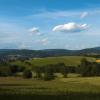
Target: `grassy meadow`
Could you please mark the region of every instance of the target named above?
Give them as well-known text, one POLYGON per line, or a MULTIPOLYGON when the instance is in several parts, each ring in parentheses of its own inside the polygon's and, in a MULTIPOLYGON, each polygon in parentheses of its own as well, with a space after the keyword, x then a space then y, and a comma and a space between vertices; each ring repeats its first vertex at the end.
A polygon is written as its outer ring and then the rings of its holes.
POLYGON ((54 80, 50 81, 46 81, 31 79, 25 79, 18 77, 15 78, 13 77, 0 78, 0 100, 32 100, 36 99, 35 100, 52 100, 50 99, 55 100, 99 100, 100 98, 100 77, 88 77, 84 78, 78 77, 74 75, 69 75, 68 78, 64 78, 60 77, 54 80))
MULTIPOLYGON (((17 76, 13 77, 0 77, 0 100, 100 100, 100 77, 80 77, 80 75, 78 74, 73 74, 69 73, 67 78, 63 78, 63 77, 60 73, 56 73, 57 76, 55 80, 47 81, 36 79, 34 77, 31 79, 25 79, 21 77, 17 76)), ((29 62, 34 66, 42 65, 46 66, 45 65, 61 63, 63 62, 65 65, 72 66, 77 66, 79 65, 82 58, 85 58, 82 56, 65 56, 63 57, 58 57, 40 58, 35 58, 28 61, 29 62)), ((11 62, 13 65, 14 63, 20 66, 25 66, 25 62, 15 61, 16 62, 11 62)), ((93 62, 97 61, 96 60, 95 58, 90 57, 86 57, 87 60, 93 62)), ((34 71, 33 74, 34 76, 34 71)))
POLYGON ((29 61, 32 63, 32 64, 37 66, 40 65, 47 65, 51 64, 64 63, 66 65, 72 66, 76 66, 79 65, 82 58, 85 58, 89 61, 94 62, 97 60, 93 57, 89 57, 79 56, 65 56, 61 57, 55 57, 41 58, 35 58, 29 61))

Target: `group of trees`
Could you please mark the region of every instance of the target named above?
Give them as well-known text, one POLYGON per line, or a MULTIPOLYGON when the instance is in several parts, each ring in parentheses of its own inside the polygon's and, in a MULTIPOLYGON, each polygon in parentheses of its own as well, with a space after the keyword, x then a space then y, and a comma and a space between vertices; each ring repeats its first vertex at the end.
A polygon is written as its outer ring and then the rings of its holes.
POLYGON ((85 59, 83 59, 82 58, 81 63, 77 68, 77 72, 80 74, 82 74, 80 75, 84 77, 89 76, 100 76, 100 64, 99 64, 95 62, 90 62, 85 59))
POLYGON ((100 76, 100 64, 99 64, 95 62, 89 62, 88 60, 84 59, 82 59, 80 65, 78 67, 70 66, 66 66, 64 63, 52 64, 44 66, 34 66, 29 62, 23 62, 29 67, 24 66, 20 66, 16 64, 9 64, 8 62, 4 62, 0 63, 0 76, 16 76, 17 73, 21 72, 23 77, 26 78, 32 78, 34 72, 35 74, 34 78, 38 79, 49 80, 55 79, 56 75, 55 73, 61 73, 65 79, 67 77, 68 73, 77 73, 81 75, 82 77, 91 76, 100 76))
POLYGON ((60 73, 64 76, 62 77, 67 77, 68 72, 67 68, 64 63, 61 63, 57 64, 54 65, 52 64, 45 66, 38 66, 33 68, 33 70, 36 74, 35 78, 39 79, 50 80, 54 79, 56 77, 55 73, 60 73))
POLYGON ((0 76, 17 76, 15 75, 19 72, 23 72, 25 68, 24 66, 19 66, 16 64, 11 64, 8 62, 0 62, 0 76))
POLYGON ((50 80, 54 79, 56 77, 55 73, 61 73, 65 79, 67 77, 68 73, 74 73, 79 74, 83 77, 92 76, 100 76, 100 64, 95 62, 90 62, 86 59, 84 57, 81 61, 80 65, 76 67, 74 66, 66 66, 64 63, 52 64, 45 66, 37 66, 33 68, 33 70, 36 74, 35 78, 39 79, 50 80))

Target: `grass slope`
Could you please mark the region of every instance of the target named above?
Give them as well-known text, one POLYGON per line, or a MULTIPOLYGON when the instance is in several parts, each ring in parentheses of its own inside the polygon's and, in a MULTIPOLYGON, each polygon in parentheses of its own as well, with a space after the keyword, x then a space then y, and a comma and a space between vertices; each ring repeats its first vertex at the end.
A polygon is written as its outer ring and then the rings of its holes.
POLYGON ((74 66, 75 66, 79 65, 82 58, 86 58, 88 60, 92 62, 96 61, 96 59, 92 57, 88 57, 78 56, 65 56, 61 57, 55 57, 41 58, 36 58, 30 61, 33 65, 38 65, 36 66, 40 65, 44 65, 53 64, 61 63, 65 63, 65 65, 74 66))

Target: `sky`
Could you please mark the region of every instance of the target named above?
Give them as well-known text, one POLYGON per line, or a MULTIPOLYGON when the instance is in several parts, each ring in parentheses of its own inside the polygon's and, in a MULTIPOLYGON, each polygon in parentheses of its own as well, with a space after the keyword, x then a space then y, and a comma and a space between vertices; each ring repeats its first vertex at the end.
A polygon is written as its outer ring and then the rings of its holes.
POLYGON ((32 49, 36 50, 41 49, 64 49, 77 50, 87 48, 97 47, 100 46, 100 0, 0 0, 0 49, 32 49))

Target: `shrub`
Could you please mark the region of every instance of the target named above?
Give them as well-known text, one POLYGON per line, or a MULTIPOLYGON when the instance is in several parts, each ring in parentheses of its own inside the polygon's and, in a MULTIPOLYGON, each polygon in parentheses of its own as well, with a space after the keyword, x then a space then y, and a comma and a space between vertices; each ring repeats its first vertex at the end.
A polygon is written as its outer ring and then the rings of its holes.
POLYGON ((44 76, 44 80, 48 81, 49 80, 53 80, 55 78, 54 73, 52 67, 52 65, 50 65, 45 68, 44 76))
POLYGON ((60 67, 60 71, 64 78, 66 78, 68 74, 68 69, 67 65, 66 67, 64 63, 60 63, 59 65, 60 67))
POLYGON ((25 69, 23 73, 23 77, 26 78, 32 78, 32 71, 28 69, 25 69))
POLYGON ((0 76, 3 77, 1 76, 6 77, 11 75, 11 73, 10 69, 7 65, 6 67, 4 66, 2 67, 0 67, 0 76))
POLYGON ((43 69, 45 68, 38 66, 34 67, 33 69, 36 74, 35 78, 39 79, 43 79, 42 78, 43 69))

